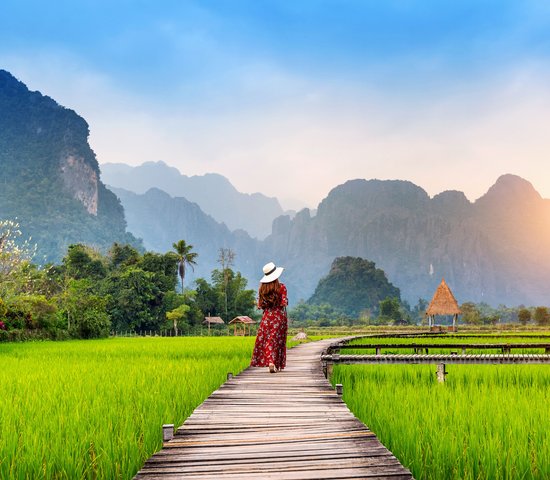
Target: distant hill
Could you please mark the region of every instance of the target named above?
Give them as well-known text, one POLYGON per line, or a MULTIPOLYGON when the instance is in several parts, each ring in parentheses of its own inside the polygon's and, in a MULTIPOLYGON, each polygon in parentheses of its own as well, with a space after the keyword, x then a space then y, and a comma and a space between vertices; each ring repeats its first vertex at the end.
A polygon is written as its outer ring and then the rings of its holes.
POLYGON ((329 273, 319 281, 314 293, 307 303, 315 305, 328 304, 351 317, 358 317, 365 310, 378 311, 380 301, 388 297, 400 299, 400 290, 390 283, 382 270, 376 268, 374 263, 362 258, 348 257, 338 257, 333 261, 329 273))
POLYGON ((346 256, 368 258, 386 273, 389 280, 401 290, 402 297, 414 305, 420 297, 430 299, 443 276, 451 287, 459 302, 469 300, 497 305, 501 303, 509 305, 545 305, 549 303, 550 281, 550 201, 541 197, 528 181, 513 175, 503 175, 483 197, 471 204, 461 192, 449 191, 430 198, 423 189, 406 181, 353 180, 334 188, 319 206, 316 217, 311 217, 308 210, 300 211, 294 219, 279 217, 274 223, 273 233, 265 241, 262 248, 286 268, 288 291, 305 300, 312 294, 319 280, 329 268, 335 257, 346 256))
MULTIPOLYGON (((203 212, 199 206, 181 197, 172 197, 162 190, 153 188, 141 195, 123 189, 111 187, 124 205, 129 230, 143 239, 145 248, 152 251, 165 252, 172 250, 172 244, 181 239, 185 239, 187 243, 193 245, 193 250, 199 254, 194 272, 190 268, 185 277, 191 281, 198 277, 210 278, 211 270, 221 267, 217 262, 220 248, 230 248, 236 253, 235 268, 251 279, 259 278, 255 262, 259 243, 242 230, 231 231, 224 225, 217 222, 211 217, 203 212)), ((256 279, 250 283, 251 288, 257 288, 256 279)))
POLYGON ((141 194, 146 192, 151 188, 157 188, 164 191, 173 197, 183 197, 190 201, 198 204, 204 212, 210 215, 216 220, 227 225, 230 230, 245 229, 251 236, 262 239, 271 233, 271 228, 273 219, 284 213, 277 199, 268 197, 260 193, 246 194, 238 192, 228 179, 220 175, 211 173, 206 175, 189 177, 180 173, 176 168, 168 166, 163 162, 146 162, 140 166, 134 167, 123 164, 106 163, 101 165, 101 178, 107 185, 141 194))
POLYGON ((23 84, 6 71, 0 69, 0 219, 17 219, 25 236, 32 236, 32 242, 38 245, 36 261, 40 263, 47 261, 59 262, 66 252, 69 244, 83 242, 101 249, 107 249, 114 241, 137 244, 137 240, 125 231, 126 226, 123 209, 115 195, 106 188, 99 178, 99 168, 95 156, 88 143, 89 130, 86 121, 71 110, 61 106, 52 99, 37 92, 32 92, 23 84))

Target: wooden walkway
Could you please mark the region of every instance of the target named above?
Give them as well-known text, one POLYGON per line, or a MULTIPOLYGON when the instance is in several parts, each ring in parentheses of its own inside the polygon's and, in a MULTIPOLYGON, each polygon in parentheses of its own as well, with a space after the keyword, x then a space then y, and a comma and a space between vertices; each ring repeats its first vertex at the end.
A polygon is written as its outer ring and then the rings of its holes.
POLYGON ((150 458, 135 478, 140 479, 265 479, 289 480, 294 479, 412 479, 411 475, 369 429, 355 417, 323 376, 319 355, 335 340, 324 340, 301 345, 288 351, 287 368, 281 373, 269 374, 266 368, 249 368, 223 385, 198 407, 177 431, 173 439, 164 443, 164 448, 150 458))

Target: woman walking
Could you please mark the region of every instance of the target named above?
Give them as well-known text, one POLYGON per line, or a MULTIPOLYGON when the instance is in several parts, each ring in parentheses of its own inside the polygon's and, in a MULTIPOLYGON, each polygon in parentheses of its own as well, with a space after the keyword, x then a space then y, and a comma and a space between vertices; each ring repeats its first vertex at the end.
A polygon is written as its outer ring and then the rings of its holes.
POLYGON ((251 366, 262 367, 269 367, 269 372, 274 373, 283 369, 286 365, 286 342, 288 323, 286 308, 288 303, 287 290, 284 284, 280 283, 278 279, 283 271, 283 267, 277 267, 271 262, 262 267, 264 275, 260 281, 258 307, 264 311, 257 334, 251 362, 251 366))

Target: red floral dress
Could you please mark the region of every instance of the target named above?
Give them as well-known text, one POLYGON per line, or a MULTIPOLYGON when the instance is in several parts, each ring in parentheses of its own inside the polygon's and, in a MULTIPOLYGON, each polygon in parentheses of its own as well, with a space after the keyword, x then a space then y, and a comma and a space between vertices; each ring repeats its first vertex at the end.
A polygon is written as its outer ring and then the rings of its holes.
POLYGON ((287 290, 284 284, 281 283, 281 307, 265 308, 263 314, 258 330, 254 349, 251 362, 251 366, 260 367, 267 367, 272 362, 278 370, 282 370, 286 365, 286 342, 288 323, 286 308, 288 304, 287 290))

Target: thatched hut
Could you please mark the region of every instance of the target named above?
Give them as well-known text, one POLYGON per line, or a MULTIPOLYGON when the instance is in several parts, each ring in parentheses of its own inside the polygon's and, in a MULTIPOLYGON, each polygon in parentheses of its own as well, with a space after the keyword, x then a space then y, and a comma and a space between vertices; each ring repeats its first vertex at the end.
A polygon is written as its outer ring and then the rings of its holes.
POLYGON ((234 335, 250 335, 251 330, 251 326, 257 322, 251 318, 247 316, 237 316, 229 322, 230 326, 232 323, 234 326, 234 335), (248 333, 246 332, 248 328, 248 333))
POLYGON ((435 315, 453 315, 453 329, 456 329, 456 324, 458 317, 458 315, 462 313, 458 305, 458 303, 452 292, 443 278, 437 289, 426 311, 430 328, 435 325, 435 315))
POLYGON ((210 336, 210 329, 211 325, 223 324, 225 323, 221 317, 212 317, 208 316, 204 318, 203 324, 208 324, 208 333, 210 336))

